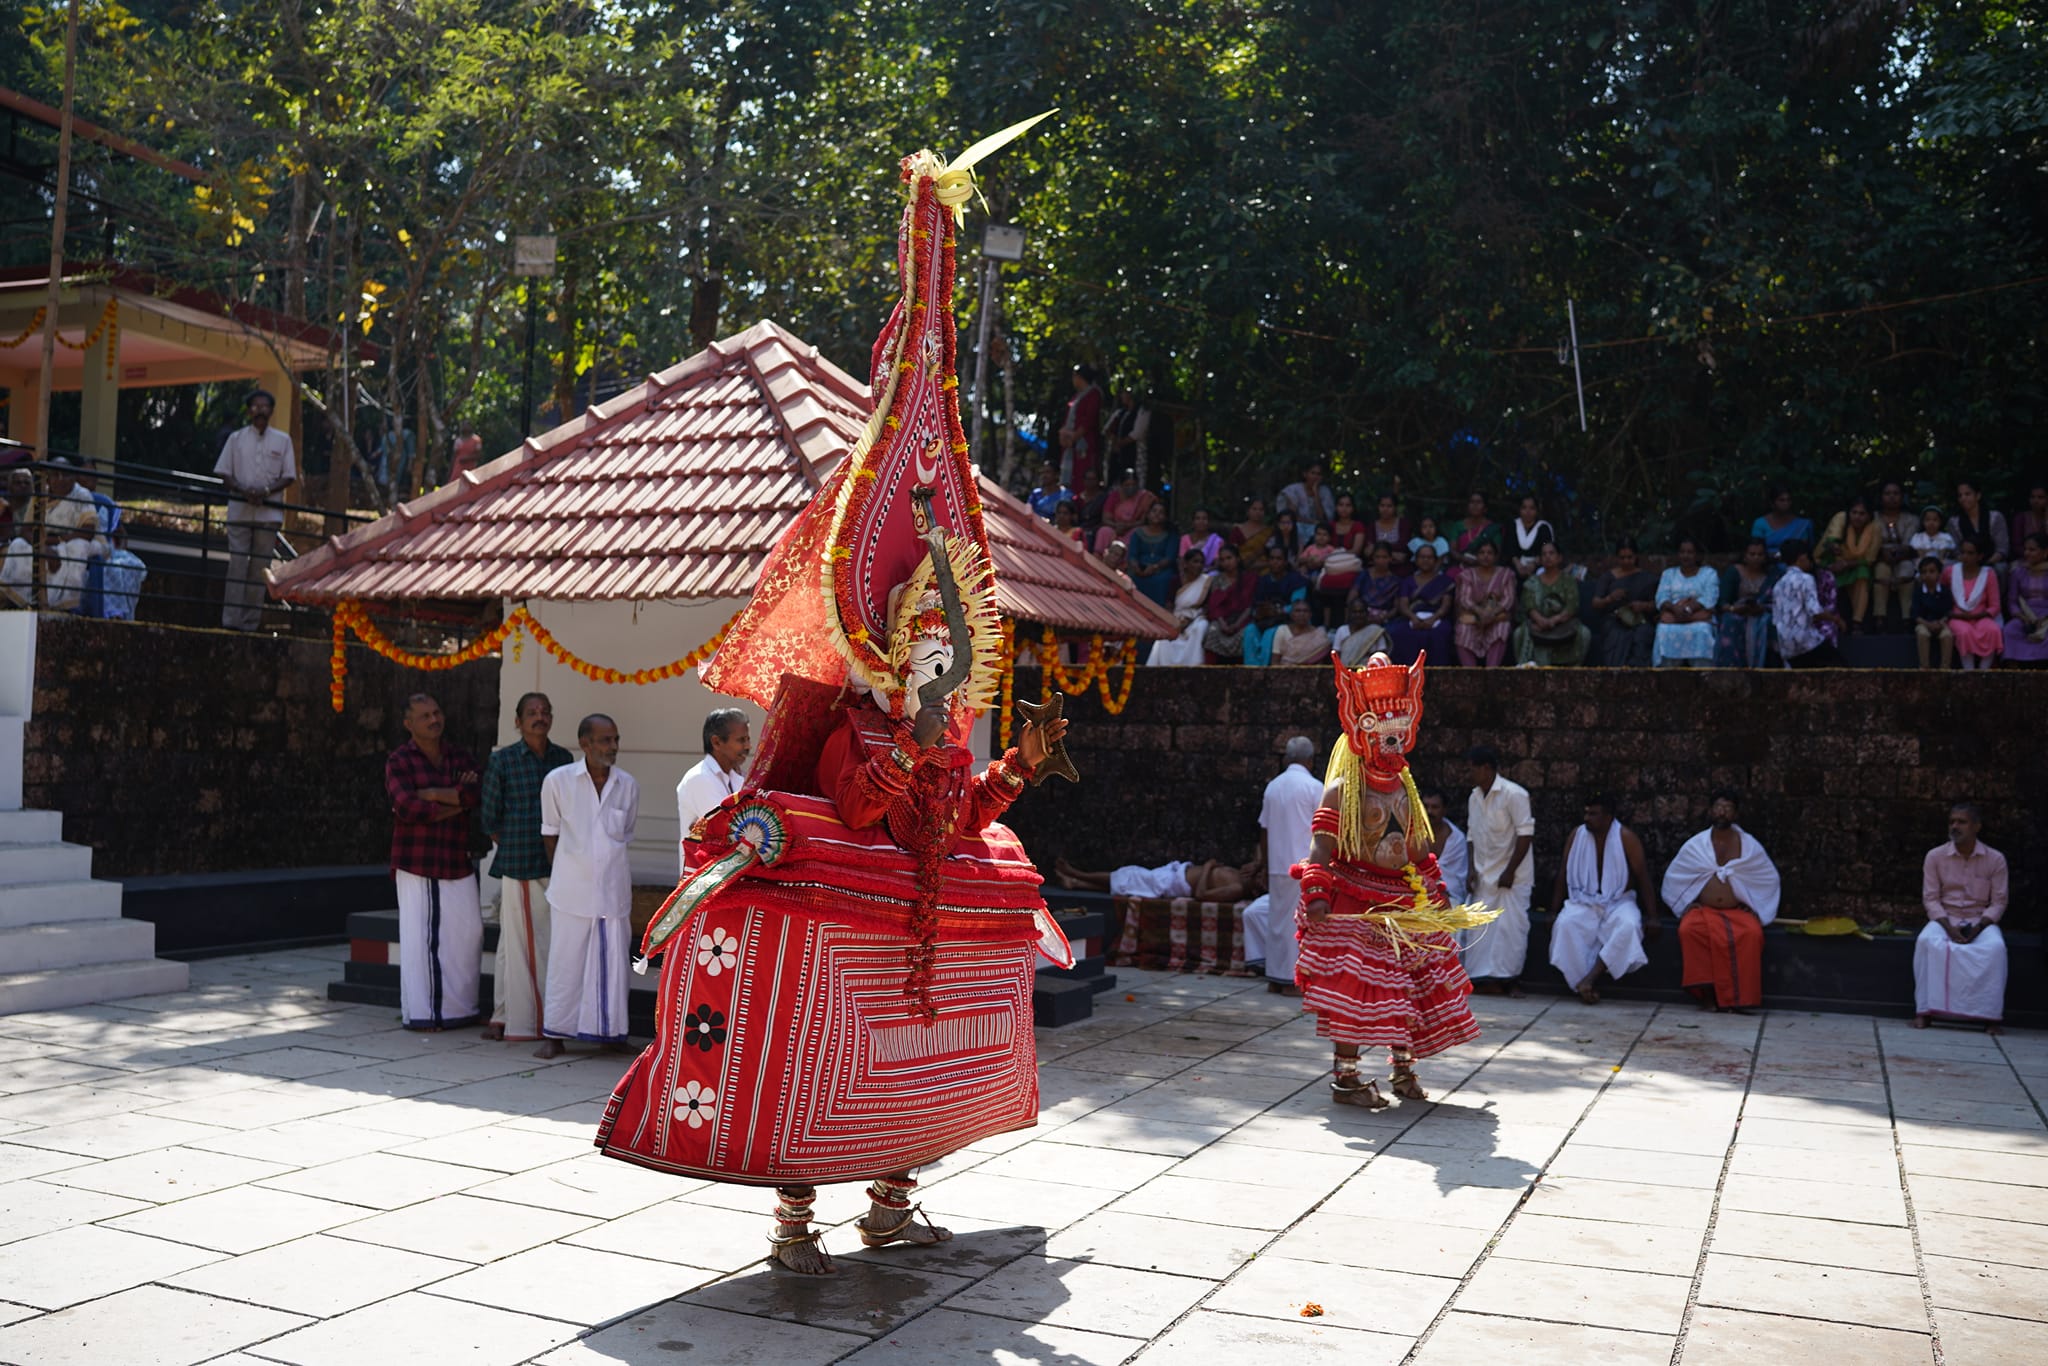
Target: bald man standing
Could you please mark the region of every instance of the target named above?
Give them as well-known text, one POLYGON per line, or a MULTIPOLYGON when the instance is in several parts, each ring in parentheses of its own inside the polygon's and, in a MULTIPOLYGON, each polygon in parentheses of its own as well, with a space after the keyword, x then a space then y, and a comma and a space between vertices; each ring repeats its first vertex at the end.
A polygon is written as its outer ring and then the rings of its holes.
MULTIPOLYGON (((1293 978, 1297 953, 1295 914, 1301 885, 1288 873, 1293 864, 1307 857, 1312 840, 1311 821, 1324 793, 1324 783, 1309 771, 1316 754, 1314 742, 1304 735, 1295 735, 1286 742, 1284 770, 1265 787, 1260 818, 1267 877, 1268 907, 1260 925, 1246 927, 1259 929, 1269 990, 1280 994, 1299 995, 1293 978)), ((1247 956, 1253 956, 1253 946, 1248 943, 1247 956)))

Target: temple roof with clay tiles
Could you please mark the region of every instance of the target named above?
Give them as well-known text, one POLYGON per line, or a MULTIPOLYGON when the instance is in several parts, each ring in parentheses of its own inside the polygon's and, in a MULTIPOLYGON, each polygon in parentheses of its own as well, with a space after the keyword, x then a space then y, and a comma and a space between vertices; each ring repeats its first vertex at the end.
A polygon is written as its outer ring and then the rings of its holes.
MULTIPOLYGON (((770 551, 859 435, 869 410, 868 388, 771 320, 762 321, 429 493, 270 572, 276 596, 324 604, 344 599, 674 600, 741 597, 749 594, 770 551)), ((1002 613, 1071 630, 1154 637, 1173 634, 1173 620, 984 477, 981 482, 1002 613)))

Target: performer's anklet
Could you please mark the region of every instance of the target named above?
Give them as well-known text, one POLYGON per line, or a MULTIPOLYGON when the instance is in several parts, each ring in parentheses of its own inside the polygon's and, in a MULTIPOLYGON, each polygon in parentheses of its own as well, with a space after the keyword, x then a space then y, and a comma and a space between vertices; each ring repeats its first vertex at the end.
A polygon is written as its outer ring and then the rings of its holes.
POLYGON ((916 1180, 900 1180, 884 1177, 873 1181, 866 1192, 875 1205, 894 1210, 907 1210, 910 1206, 910 1193, 916 1189, 916 1180))

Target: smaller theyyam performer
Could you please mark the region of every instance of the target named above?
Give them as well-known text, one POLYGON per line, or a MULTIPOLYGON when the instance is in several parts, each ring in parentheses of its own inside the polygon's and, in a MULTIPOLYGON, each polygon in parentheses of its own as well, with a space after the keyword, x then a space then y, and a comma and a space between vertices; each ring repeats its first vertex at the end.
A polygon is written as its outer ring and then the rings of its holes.
POLYGON ((1360 1049, 1384 1046, 1389 1050, 1391 1090, 1404 1100, 1428 1099, 1415 1071, 1416 1061, 1480 1037, 1469 1007, 1470 982, 1460 962, 1454 932, 1488 924, 1499 912, 1450 902, 1431 849, 1434 834, 1406 761, 1422 716, 1423 658, 1404 668, 1380 653, 1353 671, 1332 654, 1343 733, 1332 750, 1322 802, 1313 816, 1311 852, 1291 870, 1301 886, 1296 982, 1321 1035, 1334 1043, 1333 1100, 1375 1110, 1391 1105, 1373 1078, 1360 1078, 1360 1049))
POLYGON ((1715 792, 1709 809, 1710 827, 1689 839, 1667 869, 1662 888, 1664 901, 1680 917, 1678 935, 1682 951, 1682 985, 1704 1006, 1721 1011, 1748 1009, 1763 1004, 1761 978, 1764 929, 1779 913, 1781 877, 1759 841, 1737 823, 1740 797, 1732 788, 1715 792))
POLYGON ((701 818, 685 880, 645 933, 642 960, 662 955, 656 1038, 615 1089, 596 1139, 605 1154, 666 1172, 776 1190, 770 1260, 800 1274, 834 1271, 811 1219, 817 1184, 866 1181, 869 1205, 856 1230, 865 1247, 944 1244, 951 1233, 917 1218, 915 1170, 979 1139, 1036 1124, 1037 1082, 1031 991, 1037 953, 1070 967, 1073 955, 1044 907, 1037 870, 999 818, 1030 782, 1052 771, 1071 778, 1056 707, 1030 708, 1017 744, 976 774, 969 738, 975 714, 996 696, 1002 637, 978 485, 958 418, 951 309, 955 231, 974 184, 967 168, 1023 124, 946 163, 927 151, 902 161, 905 207, 897 245, 903 292, 873 352, 873 411, 863 434, 765 564, 755 593, 704 675, 707 686, 767 708, 759 752, 744 786, 701 818))

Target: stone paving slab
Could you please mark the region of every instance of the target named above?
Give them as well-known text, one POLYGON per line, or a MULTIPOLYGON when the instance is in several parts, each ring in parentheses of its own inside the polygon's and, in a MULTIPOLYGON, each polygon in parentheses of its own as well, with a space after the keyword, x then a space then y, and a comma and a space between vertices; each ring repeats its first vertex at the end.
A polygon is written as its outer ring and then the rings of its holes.
POLYGON ((1083 1025, 1041 1033, 1041 1125, 979 1143, 923 1172, 922 1203, 957 1235, 943 1250, 858 1248, 859 1189, 827 1188, 818 1205, 842 1273, 822 1283, 764 1267, 764 1192, 669 1178, 595 1155, 589 1139, 621 1061, 577 1052, 543 1063, 525 1046, 402 1032, 387 1012, 325 1000, 340 948, 200 962, 188 993, 0 1019, 0 1362, 22 1366, 403 1366, 406 1362, 951 1366, 958 1362, 1463 1366, 1472 1360, 1673 1366, 1820 1360, 1831 1366, 2037 1366, 2048 1359, 2048 1034, 1909 1030, 1897 1021, 1814 1015, 1721 1016, 1639 1003, 1477 999, 1484 1039, 1422 1066, 1434 1098, 1373 1113, 1329 1104, 1313 1024, 1255 982, 1130 971, 1083 1025))

